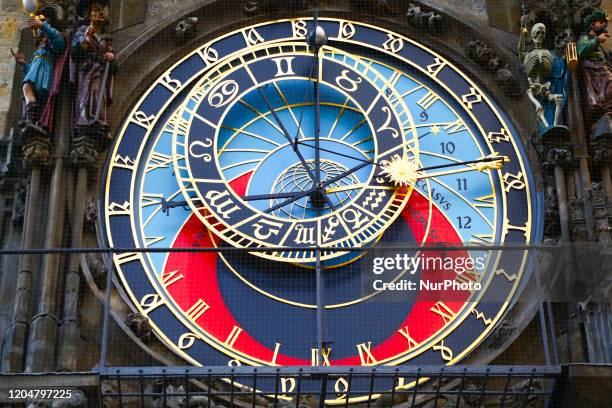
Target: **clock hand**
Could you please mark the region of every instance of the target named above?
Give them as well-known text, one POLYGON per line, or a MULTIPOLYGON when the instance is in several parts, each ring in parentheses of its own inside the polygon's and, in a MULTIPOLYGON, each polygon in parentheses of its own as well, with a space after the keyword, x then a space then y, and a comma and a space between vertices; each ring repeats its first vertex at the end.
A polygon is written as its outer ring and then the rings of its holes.
MULTIPOLYGON (((326 40, 325 31, 318 24, 318 10, 315 6, 313 23, 314 27, 313 31, 310 36, 310 40, 313 51, 313 59, 315 74, 315 79, 313 83, 314 91, 315 118, 315 186, 319 189, 320 177, 320 131, 320 63, 319 54, 321 47, 325 44, 326 40)), ((329 198, 325 195, 326 201, 330 202, 329 198)))
POLYGON ((320 50, 327 40, 324 29, 318 25, 318 8, 314 8, 314 19, 313 23, 314 27, 310 37, 311 44, 313 51, 313 67, 315 71, 315 76, 313 84, 314 90, 315 120, 315 168, 314 172, 315 178, 314 183, 315 191, 309 196, 314 207, 320 212, 325 201, 331 209, 335 211, 335 206, 329 197, 325 194, 324 189, 321 185, 321 177, 320 142, 320 78, 321 74, 320 55, 320 50))
POLYGON ((333 204, 325 194, 321 187, 318 187, 320 182, 317 177, 318 172, 313 172, 301 153, 298 148, 298 144, 293 141, 287 130, 275 111, 266 95, 261 89, 261 87, 257 87, 258 92, 277 123, 281 129, 282 133, 295 152, 304 168, 313 182, 313 186, 319 189, 315 188, 308 193, 313 193, 312 199, 313 203, 325 200, 331 208, 335 210, 335 208, 333 204))
MULTIPOLYGON (((476 160, 462 162, 421 168, 414 171, 415 176, 414 180, 438 177, 447 175, 476 170, 482 172, 489 170, 499 169, 508 161, 507 157, 493 154, 489 156, 476 160), (464 166, 466 165, 471 167, 429 174, 417 174, 425 171, 453 167, 464 166)), ((326 189, 327 194, 363 188, 367 187, 367 184, 360 183, 326 189)))
MULTIPOLYGON (((294 192, 282 193, 272 194, 254 195, 250 195, 242 197, 243 200, 248 201, 268 200, 282 198, 291 198, 300 193, 301 192, 294 192)), ((310 191, 312 190, 307 190, 310 191)))
POLYGON ((281 132, 292 147, 294 151, 298 157, 302 165, 315 185, 316 185, 315 176, 312 170, 308 165, 300 151, 298 149, 298 145, 292 139, 284 125, 278 116, 277 112, 272 106, 269 100, 265 94, 262 90, 260 86, 257 86, 257 89, 264 102, 271 113, 274 119, 277 123, 281 129, 281 132))

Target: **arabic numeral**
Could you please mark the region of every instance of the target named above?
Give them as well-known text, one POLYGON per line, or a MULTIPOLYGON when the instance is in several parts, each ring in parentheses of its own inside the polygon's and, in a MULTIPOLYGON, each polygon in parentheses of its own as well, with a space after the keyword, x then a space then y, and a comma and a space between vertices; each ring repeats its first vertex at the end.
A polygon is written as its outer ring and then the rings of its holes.
POLYGON ((452 142, 449 142, 445 143, 440 143, 442 154, 452 154, 455 152, 456 148, 455 144, 452 142))
POLYGON ((457 179, 458 190, 460 191, 464 191, 468 189, 468 183, 466 178, 461 178, 457 179))
POLYGON ((458 227, 461 229, 471 229, 471 224, 472 220, 471 217, 467 216, 461 217, 462 216, 458 217, 457 216, 458 222, 458 227))

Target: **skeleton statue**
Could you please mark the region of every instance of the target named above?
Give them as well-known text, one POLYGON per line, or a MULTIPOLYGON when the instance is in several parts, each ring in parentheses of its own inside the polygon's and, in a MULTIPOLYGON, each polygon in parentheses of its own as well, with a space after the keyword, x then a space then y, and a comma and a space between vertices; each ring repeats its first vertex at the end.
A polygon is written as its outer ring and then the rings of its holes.
POLYGON ((553 70, 554 58, 552 52, 544 47, 544 42, 546 35, 546 26, 541 23, 536 23, 532 28, 531 33, 531 37, 533 44, 533 50, 526 52, 525 45, 527 30, 526 26, 527 16, 521 17, 521 33, 519 45, 519 56, 522 61, 525 68, 529 83, 529 88, 526 93, 535 106, 536 114, 538 120, 544 129, 552 126, 546 118, 544 104, 551 102, 555 105, 553 126, 557 126, 561 124, 562 113, 564 102, 564 98, 562 94, 553 93, 550 88, 553 70))

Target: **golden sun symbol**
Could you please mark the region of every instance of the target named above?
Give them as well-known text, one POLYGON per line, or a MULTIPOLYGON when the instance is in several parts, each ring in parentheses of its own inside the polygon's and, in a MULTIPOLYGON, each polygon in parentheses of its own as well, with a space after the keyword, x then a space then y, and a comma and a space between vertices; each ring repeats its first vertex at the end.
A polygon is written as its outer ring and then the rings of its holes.
POLYGON ((418 165, 416 161, 405 156, 399 157, 400 156, 394 158, 383 167, 382 174, 397 186, 405 187, 414 183, 418 176, 418 165))

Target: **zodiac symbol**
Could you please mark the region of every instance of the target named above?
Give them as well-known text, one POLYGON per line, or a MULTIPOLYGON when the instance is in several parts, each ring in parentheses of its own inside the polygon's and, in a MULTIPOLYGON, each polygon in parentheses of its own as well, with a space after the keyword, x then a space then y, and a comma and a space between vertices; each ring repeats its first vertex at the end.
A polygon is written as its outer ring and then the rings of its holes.
POLYGON ((363 203, 364 207, 368 206, 373 210, 377 209, 382 201, 383 203, 385 196, 386 198, 386 193, 383 191, 375 192, 377 191, 371 191, 366 199, 363 203))
POLYGON ((324 234, 322 237, 322 242, 326 242, 332 239, 333 236, 336 232, 336 228, 340 225, 339 219, 336 217, 331 217, 329 220, 329 225, 325 226, 324 229, 324 234))

